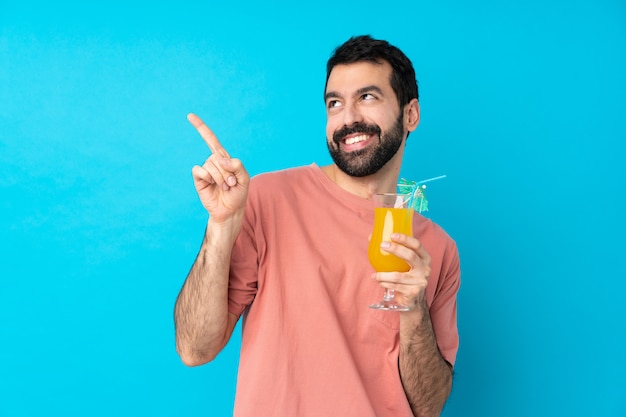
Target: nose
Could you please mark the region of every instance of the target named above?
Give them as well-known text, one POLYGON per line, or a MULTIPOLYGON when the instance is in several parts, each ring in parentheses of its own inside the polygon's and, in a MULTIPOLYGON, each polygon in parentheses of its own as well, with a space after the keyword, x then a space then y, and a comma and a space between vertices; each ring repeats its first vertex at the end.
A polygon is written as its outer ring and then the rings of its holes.
POLYGON ((346 126, 351 126, 356 123, 363 122, 363 117, 356 103, 346 103, 343 112, 343 124, 346 126))

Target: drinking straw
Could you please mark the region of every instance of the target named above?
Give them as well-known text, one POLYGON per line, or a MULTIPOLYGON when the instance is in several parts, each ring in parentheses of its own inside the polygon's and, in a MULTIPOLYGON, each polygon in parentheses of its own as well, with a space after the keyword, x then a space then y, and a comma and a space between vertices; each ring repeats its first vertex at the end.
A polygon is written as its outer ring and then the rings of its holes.
POLYGON ((428 210, 428 201, 425 194, 426 185, 424 183, 447 177, 445 175, 441 175, 439 176, 415 182, 401 178, 398 187, 398 191, 401 193, 410 193, 409 203, 409 207, 420 213, 428 210))
POLYGON ((417 184, 424 184, 424 183, 436 180, 441 179, 446 177, 445 173, 444 175, 442 175, 435 177, 424 180, 418 181, 417 184))

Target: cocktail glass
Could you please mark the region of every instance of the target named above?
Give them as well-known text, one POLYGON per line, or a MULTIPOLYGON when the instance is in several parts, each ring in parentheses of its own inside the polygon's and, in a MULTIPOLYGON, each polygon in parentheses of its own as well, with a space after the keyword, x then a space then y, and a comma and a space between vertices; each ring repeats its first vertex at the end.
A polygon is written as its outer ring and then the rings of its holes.
MULTIPOLYGON (((410 268, 406 261, 382 249, 381 242, 386 241, 391 241, 390 234, 399 233, 412 236, 412 229, 414 209, 411 205, 414 189, 405 193, 388 193, 374 194, 373 199, 375 206, 375 219, 368 249, 368 257, 371 264, 377 272, 407 272, 410 268)), ((383 299, 377 303, 369 306, 373 309, 399 311, 408 311, 410 308, 397 302, 395 298, 395 290, 385 289, 383 299)))

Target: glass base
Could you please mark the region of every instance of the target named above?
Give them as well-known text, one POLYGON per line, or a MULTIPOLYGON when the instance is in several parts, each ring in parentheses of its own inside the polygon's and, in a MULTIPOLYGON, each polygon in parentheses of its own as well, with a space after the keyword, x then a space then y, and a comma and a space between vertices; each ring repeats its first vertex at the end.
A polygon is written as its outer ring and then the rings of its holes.
POLYGON ((372 309, 391 311, 408 311, 411 309, 407 306, 398 303, 394 299, 388 300, 383 299, 379 302, 375 304, 368 306, 372 309))

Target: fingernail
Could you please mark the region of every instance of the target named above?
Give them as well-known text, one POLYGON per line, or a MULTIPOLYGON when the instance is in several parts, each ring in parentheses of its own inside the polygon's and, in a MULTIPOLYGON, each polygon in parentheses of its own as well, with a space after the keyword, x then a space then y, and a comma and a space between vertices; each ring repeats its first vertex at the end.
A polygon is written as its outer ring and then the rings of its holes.
POLYGON ((383 241, 382 243, 381 241, 380 247, 383 248, 389 248, 391 244, 391 243, 387 241, 383 241))
POLYGON ((237 180, 235 176, 229 176, 227 179, 227 181, 228 185, 233 186, 235 186, 237 184, 237 180))

